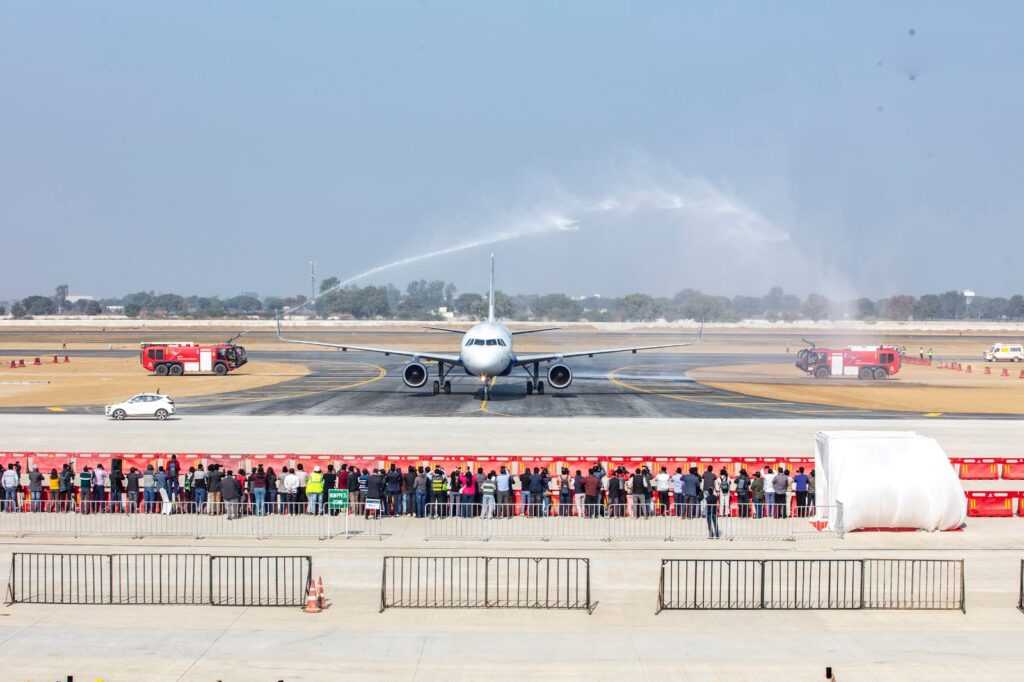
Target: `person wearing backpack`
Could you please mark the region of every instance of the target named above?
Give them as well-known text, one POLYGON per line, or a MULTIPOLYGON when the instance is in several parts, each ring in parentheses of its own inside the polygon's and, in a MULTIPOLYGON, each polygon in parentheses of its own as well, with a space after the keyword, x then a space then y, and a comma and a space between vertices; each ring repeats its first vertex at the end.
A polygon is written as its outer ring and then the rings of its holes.
POLYGON ((737 498, 737 502, 740 518, 749 518, 750 514, 750 480, 746 470, 742 468, 734 482, 737 498))
POLYGON ((571 515, 571 511, 573 499, 573 482, 568 468, 563 467, 558 478, 558 516, 567 516, 571 515))
POLYGON ((727 469, 723 467, 720 471, 717 483, 720 489, 719 510, 719 516, 727 517, 731 515, 731 481, 727 469))
POLYGON ((177 501, 180 489, 179 482, 179 476, 181 472, 180 464, 176 458, 176 454, 172 454, 167 464, 166 472, 167 476, 167 491, 171 501, 177 501))

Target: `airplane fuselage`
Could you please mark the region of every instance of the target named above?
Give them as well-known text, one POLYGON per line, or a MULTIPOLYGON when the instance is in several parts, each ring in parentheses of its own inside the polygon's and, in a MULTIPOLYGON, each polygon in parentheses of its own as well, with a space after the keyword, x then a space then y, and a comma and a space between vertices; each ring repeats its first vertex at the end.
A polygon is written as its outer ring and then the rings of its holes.
POLYGON ((475 325, 463 336, 460 352, 462 364, 467 374, 485 379, 509 374, 514 364, 512 336, 505 325, 496 321, 489 321, 475 325))

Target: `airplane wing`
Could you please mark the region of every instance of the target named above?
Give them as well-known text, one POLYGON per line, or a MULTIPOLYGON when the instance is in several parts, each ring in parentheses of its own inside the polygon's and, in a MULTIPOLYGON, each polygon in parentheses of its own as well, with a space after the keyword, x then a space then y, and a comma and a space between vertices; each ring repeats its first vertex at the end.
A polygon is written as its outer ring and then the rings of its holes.
POLYGON ((549 327, 547 328, 541 328, 521 330, 513 330, 509 333, 514 336, 515 335, 527 334, 550 331, 561 329, 558 327, 549 327))
POLYGON ((467 330, 461 330, 452 328, 434 327, 424 327, 425 330, 451 333, 460 334, 465 334, 467 330))
POLYGON ((588 350, 564 352, 556 352, 525 354, 515 354, 514 365, 519 366, 534 363, 578 357, 627 352, 635 353, 642 350, 649 350, 690 346, 700 343, 703 339, 703 322, 697 340, 692 342, 617 348, 588 350))
POLYGON ((437 353, 413 351, 402 349, 379 348, 348 344, 341 344, 304 340, 290 339, 282 337, 278 321, 277 335, 279 339, 284 342, 335 348, 345 351, 349 350, 376 353, 382 354, 386 356, 394 355, 413 358, 417 358, 421 360, 446 362, 453 365, 462 366, 461 355, 457 353, 437 353))

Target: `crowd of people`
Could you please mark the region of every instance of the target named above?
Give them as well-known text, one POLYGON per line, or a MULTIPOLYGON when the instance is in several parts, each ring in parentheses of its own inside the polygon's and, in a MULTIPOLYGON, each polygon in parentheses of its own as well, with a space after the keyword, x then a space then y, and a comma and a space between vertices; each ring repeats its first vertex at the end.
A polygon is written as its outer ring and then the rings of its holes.
POLYGON ((24 486, 20 464, 11 462, 0 478, 4 494, 3 510, 53 511, 170 513, 176 511, 230 516, 303 513, 313 515, 331 513, 327 501, 331 489, 349 490, 349 505, 367 516, 466 517, 496 518, 511 516, 650 516, 706 517, 712 535, 719 516, 762 518, 812 514, 815 503, 815 473, 767 466, 750 475, 745 468, 734 474, 708 466, 702 474, 695 466, 670 472, 664 466, 655 474, 645 466, 630 471, 621 466, 608 473, 600 463, 584 471, 563 468, 554 475, 547 469, 533 466, 515 474, 503 465, 498 470, 457 466, 449 473, 443 467, 363 468, 342 464, 337 472, 333 464, 306 473, 303 465, 231 470, 217 464, 182 467, 174 454, 162 465, 132 468, 127 473, 106 471, 101 464, 76 473, 69 463, 46 474, 33 467, 24 486))

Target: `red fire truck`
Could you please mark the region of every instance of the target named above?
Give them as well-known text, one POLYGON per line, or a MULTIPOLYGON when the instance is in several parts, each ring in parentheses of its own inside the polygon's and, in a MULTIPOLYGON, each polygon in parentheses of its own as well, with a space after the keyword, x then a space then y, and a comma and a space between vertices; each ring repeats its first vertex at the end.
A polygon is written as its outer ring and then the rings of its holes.
POLYGON ((841 349, 818 348, 813 346, 799 351, 796 366, 808 374, 820 379, 826 379, 832 377, 856 377, 860 379, 884 380, 900 371, 902 357, 898 349, 890 346, 852 346, 841 349))
POLYGON ((210 372, 217 375, 223 375, 245 364, 247 360, 244 347, 231 344, 202 345, 194 342, 153 342, 141 344, 140 360, 143 367, 159 376, 169 375, 178 376, 187 373, 210 372))

